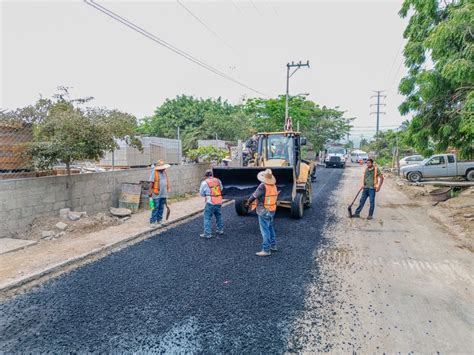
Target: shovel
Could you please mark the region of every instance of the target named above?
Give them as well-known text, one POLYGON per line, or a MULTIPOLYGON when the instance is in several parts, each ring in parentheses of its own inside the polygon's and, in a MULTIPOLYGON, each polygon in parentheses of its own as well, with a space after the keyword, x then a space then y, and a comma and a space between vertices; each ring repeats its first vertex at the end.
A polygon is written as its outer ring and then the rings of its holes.
POLYGON ((168 220, 170 215, 171 211, 168 205, 167 201, 165 202, 166 210, 166 220, 168 220))
POLYGON ((361 187, 357 193, 351 204, 348 206, 347 211, 348 209, 349 218, 352 218, 353 217, 352 208, 353 205, 357 199, 360 193, 363 189, 363 187, 361 187))

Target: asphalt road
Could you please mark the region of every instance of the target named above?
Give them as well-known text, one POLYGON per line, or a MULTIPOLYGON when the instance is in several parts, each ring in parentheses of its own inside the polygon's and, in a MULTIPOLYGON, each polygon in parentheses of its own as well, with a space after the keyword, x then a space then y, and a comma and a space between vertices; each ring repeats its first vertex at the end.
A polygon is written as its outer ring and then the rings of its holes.
POLYGON ((287 211, 278 212, 276 223, 277 238, 280 251, 267 258, 257 258, 254 253, 260 250, 261 240, 256 216, 237 217, 232 206, 224 207, 225 236, 208 240, 201 240, 202 218, 194 219, 138 244, 131 246, 47 283, 39 288, 0 304, 0 352, 109 352, 140 351, 218 353, 227 352, 278 353, 297 350, 294 341, 289 341, 292 323, 304 308, 305 286, 319 277, 314 268, 314 252, 325 244, 323 233, 325 223, 336 223, 329 211, 330 197, 337 188, 343 170, 320 168, 314 186, 313 208, 306 210, 303 220, 291 220, 287 211))

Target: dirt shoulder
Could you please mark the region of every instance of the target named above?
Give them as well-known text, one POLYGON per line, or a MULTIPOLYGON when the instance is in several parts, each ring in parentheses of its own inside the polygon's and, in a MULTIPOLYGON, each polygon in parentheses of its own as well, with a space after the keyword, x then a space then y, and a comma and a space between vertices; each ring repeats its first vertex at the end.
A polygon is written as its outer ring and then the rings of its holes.
MULTIPOLYGON (((63 272, 69 264, 77 267, 86 262, 94 255, 98 256, 103 251, 131 241, 137 238, 146 237, 158 233, 167 227, 149 228, 149 211, 143 211, 132 215, 130 219, 120 222, 107 216, 104 224, 96 223, 98 219, 94 217, 87 218, 88 222, 84 224, 91 228, 78 228, 81 224, 69 222, 72 227, 76 227, 70 232, 60 238, 47 240, 41 239, 34 245, 18 250, 0 255, 0 296, 9 296, 11 287, 15 289, 20 285, 27 283, 54 272, 63 272)), ((199 197, 193 197, 185 200, 172 200, 170 204, 171 214, 167 223, 172 224, 182 219, 200 212, 204 207, 203 199, 199 197)), ((54 218, 48 225, 56 221, 54 218)))
POLYGON ((420 204, 426 207, 429 217, 438 224, 451 236, 459 242, 458 247, 467 249, 474 253, 474 187, 462 188, 457 188, 453 190, 453 197, 445 201, 437 203, 433 202, 429 196, 429 192, 439 188, 431 185, 420 186, 411 184, 405 180, 391 175, 391 180, 396 186, 401 191, 411 200, 415 200, 420 204))
MULTIPOLYGON (((323 349, 338 351, 380 352, 470 353, 474 347, 473 334, 474 329, 473 274, 472 252, 460 242, 470 239, 465 233, 462 240, 453 228, 448 229, 431 215, 432 204, 424 195, 414 196, 401 191, 395 179, 388 177, 381 192, 377 196, 377 206, 374 220, 347 218, 347 207, 357 190, 362 169, 358 167, 348 167, 333 208, 340 222, 326 232, 330 246, 315 255, 315 265, 323 274, 326 280, 323 286, 332 290, 328 299, 315 292, 321 285, 310 285, 307 290, 306 310, 301 322, 311 318, 312 309, 327 309, 331 311, 329 322, 315 326, 307 325, 308 334, 318 337, 316 342, 308 341, 305 351, 311 352, 323 349)), ((452 211, 448 201, 439 207, 452 211)), ((366 217, 368 205, 361 214, 366 217)))

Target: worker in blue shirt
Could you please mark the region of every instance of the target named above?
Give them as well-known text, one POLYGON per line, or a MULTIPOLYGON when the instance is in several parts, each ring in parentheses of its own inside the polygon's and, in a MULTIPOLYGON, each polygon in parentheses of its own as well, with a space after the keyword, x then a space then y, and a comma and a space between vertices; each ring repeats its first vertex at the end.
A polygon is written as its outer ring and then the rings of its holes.
POLYGON ((204 211, 204 233, 200 234, 200 237, 210 239, 212 236, 212 230, 211 226, 212 222, 212 217, 215 216, 217 228, 216 233, 220 235, 224 234, 223 227, 222 213, 221 210, 223 200, 222 195, 223 186, 221 181, 213 176, 212 170, 207 170, 205 173, 205 179, 200 186, 200 195, 205 198, 206 205, 204 211))

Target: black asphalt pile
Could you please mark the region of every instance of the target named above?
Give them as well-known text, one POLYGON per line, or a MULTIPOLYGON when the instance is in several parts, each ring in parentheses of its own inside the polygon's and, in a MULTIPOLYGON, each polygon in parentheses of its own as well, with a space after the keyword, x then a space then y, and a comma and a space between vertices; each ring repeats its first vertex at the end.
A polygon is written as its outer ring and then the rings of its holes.
POLYGON ((202 218, 198 218, 76 270, 50 282, 37 289, 0 304, 0 352, 20 351, 65 353, 63 352, 134 352, 139 351, 215 353, 232 352, 245 353, 249 352, 279 353, 296 349, 287 347, 291 323, 304 308, 305 284, 318 278, 313 269, 314 251, 322 246, 323 227, 328 218, 328 200, 338 184, 342 171, 321 169, 315 184, 313 205, 301 220, 290 219, 288 211, 279 212, 275 223, 280 251, 267 258, 260 258, 253 255, 261 248, 261 239, 256 216, 237 217, 232 206, 224 208, 226 235, 208 240, 200 240, 199 235, 202 230, 202 218))

